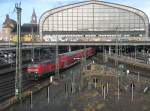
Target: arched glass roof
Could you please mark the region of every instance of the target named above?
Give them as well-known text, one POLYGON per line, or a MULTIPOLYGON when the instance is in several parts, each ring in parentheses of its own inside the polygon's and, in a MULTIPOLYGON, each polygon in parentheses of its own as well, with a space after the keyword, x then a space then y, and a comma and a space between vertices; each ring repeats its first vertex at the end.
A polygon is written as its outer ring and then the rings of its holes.
POLYGON ((81 2, 64 6, 49 10, 42 14, 42 15, 39 22, 40 28, 40 35, 41 37, 51 35, 89 35, 104 36, 102 35, 109 36, 113 36, 117 34, 115 33, 118 33, 122 36, 126 36, 137 37, 141 36, 142 37, 148 37, 149 31, 149 21, 147 15, 143 12, 137 9, 123 5, 111 3, 100 1, 95 0, 93 1, 89 1, 81 2))

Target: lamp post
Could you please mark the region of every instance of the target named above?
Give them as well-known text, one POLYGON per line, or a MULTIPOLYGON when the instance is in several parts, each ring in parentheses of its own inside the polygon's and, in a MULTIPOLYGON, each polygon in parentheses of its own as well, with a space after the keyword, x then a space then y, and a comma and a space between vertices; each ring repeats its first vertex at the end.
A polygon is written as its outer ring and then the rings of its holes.
POLYGON ((119 27, 116 27, 116 41, 115 54, 116 52, 115 57, 115 65, 117 71, 118 63, 118 59, 117 61, 118 57, 118 42, 117 31, 119 27))
POLYGON ((82 90, 83 82, 83 78, 81 72, 82 74, 83 66, 83 59, 81 58, 74 58, 74 60, 80 61, 81 65, 80 69, 79 70, 79 88, 78 86, 80 92, 81 88, 82 90))
POLYGON ((34 31, 33 25, 34 25, 32 22, 32 30, 31 28, 32 34, 32 63, 34 63, 34 44, 33 46, 34 38, 34 33, 33 35, 34 31))
POLYGON ((17 37, 16 52, 16 68, 15 83, 15 93, 16 99, 17 97, 20 101, 22 98, 22 65, 21 67, 22 63, 22 60, 21 55, 22 57, 21 46, 21 35, 20 37, 21 33, 20 35, 21 29, 21 10, 23 9, 20 8, 20 4, 16 4, 15 7, 17 11, 17 37))
MULTIPOLYGON (((84 46, 84 67, 86 64, 86 44, 84 46)), ((86 40, 85 35, 84 36, 85 40, 86 40)), ((84 42, 86 43, 88 41, 86 41, 84 42)))
POLYGON ((59 60, 58 47, 59 49, 58 44, 58 34, 57 36, 56 40, 57 38, 56 43, 56 52, 55 65, 56 63, 55 76, 58 77, 59 75, 59 60))
POLYGON ((137 53, 136 55, 136 51, 137 49, 135 44, 135 52, 134 50, 135 54, 134 53, 135 57, 135 62, 136 60, 137 56, 136 58, 137 53))
POLYGON ((116 70, 117 84, 117 91, 118 89, 117 93, 118 91, 118 96, 117 97, 119 101, 120 97, 120 76, 118 70, 118 59, 117 61, 118 57, 118 40, 117 31, 119 27, 116 27, 116 41, 115 54, 116 52, 115 57, 115 64, 116 70))

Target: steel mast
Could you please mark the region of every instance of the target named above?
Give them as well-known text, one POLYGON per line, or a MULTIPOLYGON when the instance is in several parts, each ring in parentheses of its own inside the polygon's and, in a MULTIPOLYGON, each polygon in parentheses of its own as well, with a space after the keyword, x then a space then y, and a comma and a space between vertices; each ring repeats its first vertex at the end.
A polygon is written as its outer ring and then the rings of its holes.
POLYGON ((19 4, 15 4, 15 7, 17 11, 17 36, 16 51, 16 68, 15 83, 15 93, 16 99, 17 97, 20 101, 22 98, 22 59, 21 44, 21 10, 22 10, 20 6, 21 4, 21 3, 19 4))

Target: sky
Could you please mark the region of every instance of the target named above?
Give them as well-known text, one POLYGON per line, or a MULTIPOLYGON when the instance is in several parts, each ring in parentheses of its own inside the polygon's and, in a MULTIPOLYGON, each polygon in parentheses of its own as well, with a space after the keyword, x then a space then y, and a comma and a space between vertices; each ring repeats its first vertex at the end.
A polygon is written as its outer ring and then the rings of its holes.
MULTIPOLYGON (((87 1, 85 0, 0 0, 0 30, 2 26, 3 21, 4 22, 6 14, 9 14, 10 18, 12 18, 16 20, 16 14, 15 7, 15 3, 20 3, 21 1, 22 15, 22 24, 24 23, 28 23, 30 22, 33 9, 34 8, 37 15, 38 20, 42 14, 43 13, 46 11, 51 9, 54 8, 65 5, 72 3, 76 3, 82 1, 87 1)), ((137 8, 145 12, 149 17, 150 19, 150 0, 103 0, 103 1, 115 3, 122 4, 137 8)))

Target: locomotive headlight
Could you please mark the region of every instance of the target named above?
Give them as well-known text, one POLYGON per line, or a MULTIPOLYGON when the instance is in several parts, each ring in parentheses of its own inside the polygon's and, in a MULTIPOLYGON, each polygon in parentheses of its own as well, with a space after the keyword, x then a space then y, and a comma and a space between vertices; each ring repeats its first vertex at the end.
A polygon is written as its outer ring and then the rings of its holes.
POLYGON ((13 56, 10 54, 7 56, 10 58, 13 56))
POLYGON ((36 74, 34 74, 34 78, 37 79, 38 79, 38 75, 36 74))
POLYGON ((7 58, 7 54, 4 54, 4 57, 7 58))

